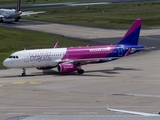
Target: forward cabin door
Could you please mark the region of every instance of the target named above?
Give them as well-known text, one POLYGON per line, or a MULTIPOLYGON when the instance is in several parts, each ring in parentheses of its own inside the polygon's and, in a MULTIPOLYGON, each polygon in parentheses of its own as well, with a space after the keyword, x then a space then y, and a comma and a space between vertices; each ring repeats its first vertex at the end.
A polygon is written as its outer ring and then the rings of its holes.
POLYGON ((24 62, 29 62, 29 55, 28 57, 27 53, 24 53, 24 62))

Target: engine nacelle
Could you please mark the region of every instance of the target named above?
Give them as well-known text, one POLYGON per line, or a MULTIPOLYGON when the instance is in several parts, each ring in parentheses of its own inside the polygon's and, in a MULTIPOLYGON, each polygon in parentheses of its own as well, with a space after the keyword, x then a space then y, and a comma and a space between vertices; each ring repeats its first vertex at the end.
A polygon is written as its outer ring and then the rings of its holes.
POLYGON ((58 71, 62 73, 66 73, 73 72, 77 70, 77 65, 68 63, 69 64, 65 63, 61 63, 63 64, 59 64, 57 67, 58 71))
POLYGON ((37 67, 38 70, 43 70, 52 69, 54 67, 37 67))

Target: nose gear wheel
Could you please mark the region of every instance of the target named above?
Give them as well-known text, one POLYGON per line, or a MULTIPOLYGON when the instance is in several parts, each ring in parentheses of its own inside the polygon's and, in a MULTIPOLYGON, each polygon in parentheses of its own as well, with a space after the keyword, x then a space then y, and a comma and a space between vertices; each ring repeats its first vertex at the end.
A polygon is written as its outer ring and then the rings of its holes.
POLYGON ((26 69, 25 68, 21 69, 23 70, 22 75, 22 76, 26 76, 26 69))

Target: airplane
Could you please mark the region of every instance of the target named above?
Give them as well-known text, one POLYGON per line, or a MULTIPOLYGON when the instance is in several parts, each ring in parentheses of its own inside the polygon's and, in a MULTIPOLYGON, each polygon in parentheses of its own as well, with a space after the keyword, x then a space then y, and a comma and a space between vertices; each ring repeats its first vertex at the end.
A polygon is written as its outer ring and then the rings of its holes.
POLYGON ((1 22, 5 21, 2 19, 13 19, 14 18, 16 23, 17 21, 18 23, 19 19, 21 19, 21 16, 28 15, 28 16, 34 14, 45 13, 45 11, 41 11, 37 12, 29 11, 24 12, 20 11, 20 6, 21 0, 18 0, 17 3, 16 9, 0 9, 0 22, 1 22))
POLYGON ((142 112, 130 111, 117 109, 112 109, 107 106, 107 110, 109 111, 118 112, 130 114, 135 115, 146 116, 144 117, 153 116, 159 116, 160 118, 160 112, 157 114, 148 113, 142 112))
POLYGON ((85 72, 84 71, 81 67, 81 66, 89 64, 102 63, 111 61, 116 60, 123 57, 128 56, 131 54, 133 54, 146 49, 146 46, 142 45, 138 45, 139 37, 142 21, 141 19, 136 19, 132 24, 131 26, 122 39, 116 45, 112 45, 92 46, 81 46, 77 47, 61 48, 54 47, 54 48, 43 49, 23 50, 15 52, 8 57, 8 58, 3 61, 3 65, 8 68, 22 68, 23 72, 22 71, 22 76, 26 76, 26 68, 36 68, 40 70, 51 69, 57 67, 58 72, 63 73, 68 73, 77 71, 78 74, 82 74, 85 72))

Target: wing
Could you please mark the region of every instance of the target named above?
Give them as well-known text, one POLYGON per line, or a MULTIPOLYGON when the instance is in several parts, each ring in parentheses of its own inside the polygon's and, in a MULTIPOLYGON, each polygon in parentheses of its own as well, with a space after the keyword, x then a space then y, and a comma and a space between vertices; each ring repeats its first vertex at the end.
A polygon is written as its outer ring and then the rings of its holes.
POLYGON ((0 16, 2 18, 5 16, 1 15, 0 16))
POLYGON ((121 57, 108 57, 106 58, 99 58, 85 59, 75 59, 73 60, 67 59, 59 61, 59 63, 71 63, 75 64, 78 63, 82 65, 87 64, 89 64, 102 61, 103 63, 103 61, 106 62, 113 60, 115 60, 121 57))
POLYGON ((32 11, 28 11, 26 12, 21 12, 23 13, 19 16, 30 15, 43 13, 47 12, 45 11, 34 12, 32 11))
POLYGON ((116 109, 112 109, 107 106, 107 110, 117 112, 125 113, 137 115, 144 116, 160 116, 160 115, 156 114, 147 113, 141 112, 132 111, 122 110, 116 109))

